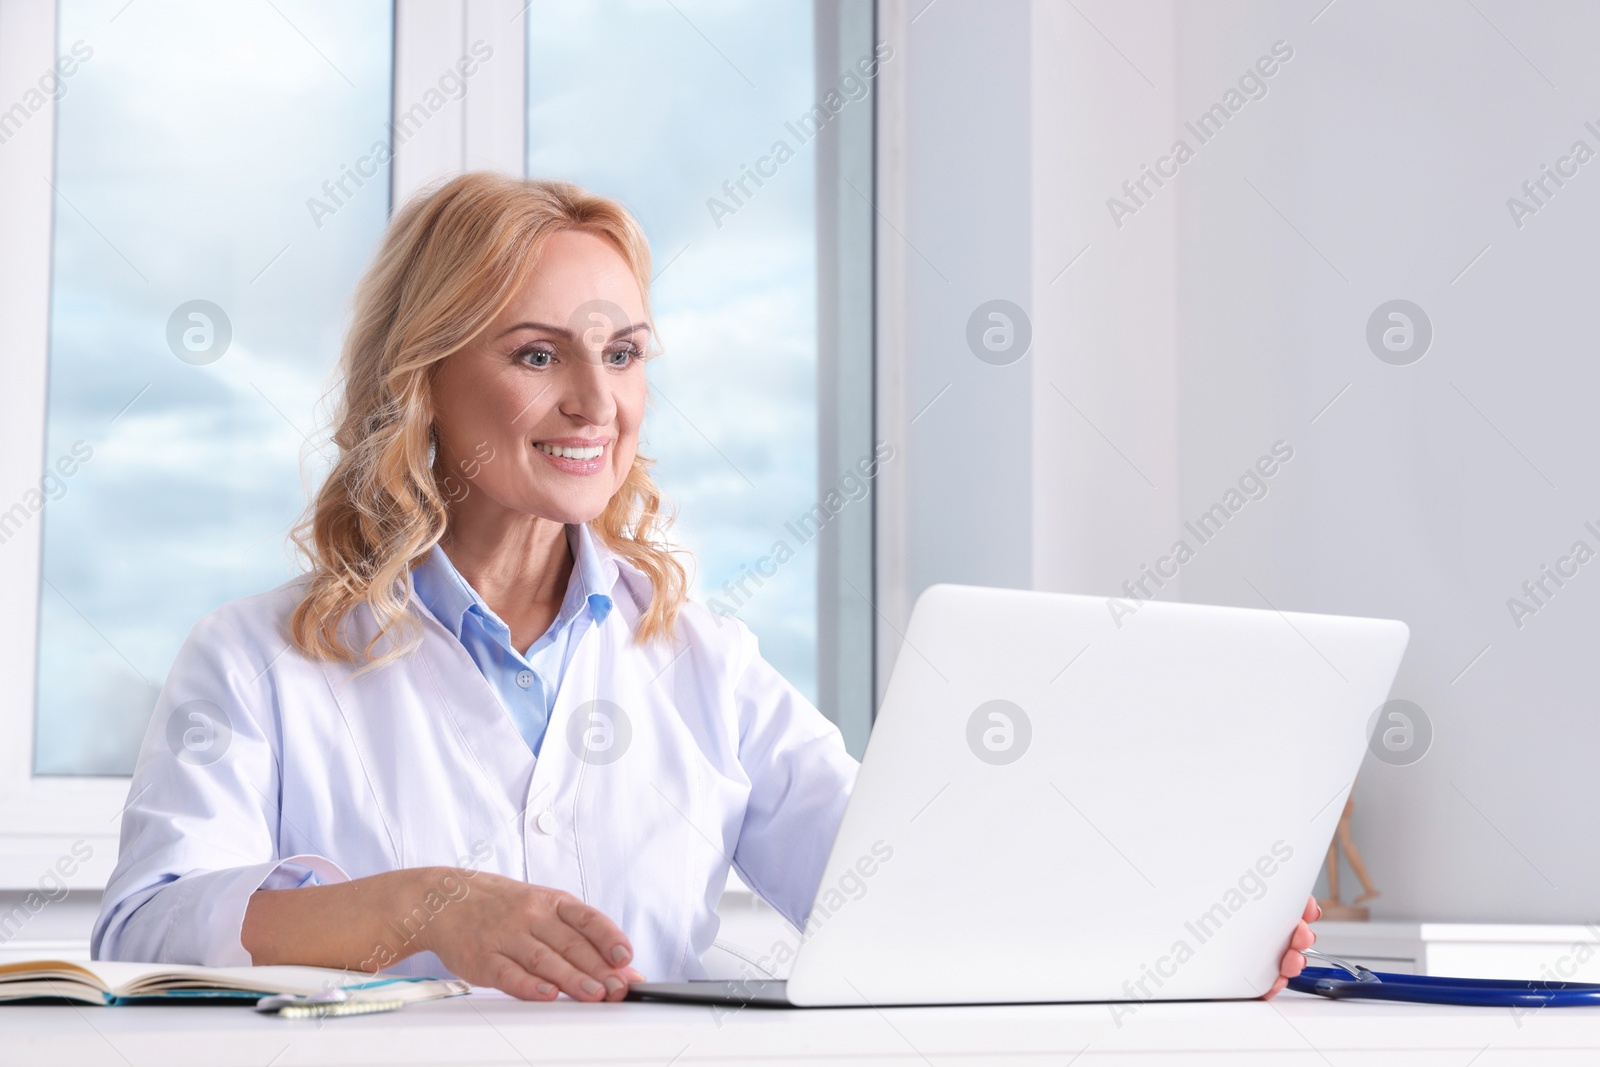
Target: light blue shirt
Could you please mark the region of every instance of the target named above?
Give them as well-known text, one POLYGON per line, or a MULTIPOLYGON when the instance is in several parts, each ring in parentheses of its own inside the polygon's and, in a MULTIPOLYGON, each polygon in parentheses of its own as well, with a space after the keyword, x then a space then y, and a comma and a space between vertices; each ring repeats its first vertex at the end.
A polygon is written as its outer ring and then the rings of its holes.
MULTIPOLYGON (((587 525, 567 525, 566 531, 575 562, 563 603, 551 627, 522 654, 513 649, 509 628, 488 606, 437 545, 412 571, 413 587, 419 600, 463 645, 500 700, 529 749, 537 756, 557 695, 572 654, 589 623, 601 624, 614 607, 610 592, 619 578, 616 561, 597 552, 587 525)), ((261 888, 275 889, 324 884, 322 878, 304 864, 284 863, 268 877, 261 888)))
POLYGON ((452 564, 438 545, 412 571, 413 586, 420 601, 461 643, 502 702, 532 753, 538 755, 555 700, 575 647, 587 628, 604 622, 614 606, 610 593, 617 579, 616 561, 599 557, 586 524, 567 525, 567 537, 574 556, 574 566, 559 614, 542 636, 521 653, 513 647, 510 630, 452 564))

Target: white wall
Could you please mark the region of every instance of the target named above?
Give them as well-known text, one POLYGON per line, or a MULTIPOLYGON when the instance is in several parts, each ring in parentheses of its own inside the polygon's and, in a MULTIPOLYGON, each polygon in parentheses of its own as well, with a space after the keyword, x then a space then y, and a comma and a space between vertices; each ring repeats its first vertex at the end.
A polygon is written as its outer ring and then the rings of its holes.
POLYGON ((912 108, 906 134, 911 149, 903 240, 907 243, 909 374, 907 386, 909 468, 914 487, 910 502, 910 582, 919 589, 939 580, 1026 588, 1029 575, 1031 439, 1028 360, 1004 365, 987 364, 972 353, 966 338, 968 321, 981 304, 996 299, 1028 303, 1031 235, 1028 16, 1026 5, 961 3, 929 10, 910 27, 906 75, 912 108), (951 471, 974 473, 953 483, 951 471))
POLYGON ((1162 592, 1167 599, 1404 618, 1414 636, 1394 694, 1420 704, 1436 731, 1430 752, 1408 767, 1367 760, 1356 789, 1355 834, 1382 894, 1374 916, 1449 920, 1590 921, 1600 916, 1600 814, 1587 798, 1600 728, 1595 643, 1600 561, 1586 566, 1518 629, 1506 601, 1580 539, 1600 552, 1600 477, 1595 472, 1594 237, 1600 230, 1600 158, 1586 166, 1518 229, 1505 201, 1580 139, 1600 153, 1600 71, 1600 7, 1576 2, 1522 5, 1500 0, 1246 2, 1035 0, 1033 30, 1035 418, 1033 581, 1039 588, 1113 594, 1280 439, 1295 455, 1162 592), (1364 339, 1369 314, 1393 297, 1419 303, 1435 326, 1432 348, 1409 367, 1380 362, 1364 339), (1295 55, 1204 146, 1180 125, 1208 108, 1280 39, 1295 55), (1118 229, 1104 201, 1182 135, 1196 155, 1118 229), (1101 431, 1062 405, 1049 383, 1060 385, 1101 431), (1091 250, 1054 285, 1050 277, 1086 244, 1091 250))
POLYGON ((1026 2, 982 3, 971 0, 879 0, 877 33, 896 49, 896 58, 883 66, 878 97, 877 225, 877 435, 896 447, 896 459, 883 467, 876 490, 878 687, 886 686, 911 605, 919 591, 938 581, 1025 588, 1032 582, 1033 472, 1032 353, 1005 365, 976 357, 966 340, 969 321, 982 304, 998 299, 1029 306, 1033 231, 1031 12, 1026 2))
POLYGON ((1177 371, 1174 232, 1177 198, 1168 187, 1119 230, 1111 225, 1103 200, 1136 172, 1135 162, 1169 146, 1175 122, 1170 72, 1174 62, 1174 18, 1167 4, 1078 5, 1094 22, 1062 2, 1039 2, 1033 7, 1034 154, 1032 284, 1035 349, 1032 357, 1034 439, 1032 581, 1040 589, 1111 594, 1167 543, 1178 518, 1177 371), (1121 55, 1100 34, 1125 43, 1121 55))

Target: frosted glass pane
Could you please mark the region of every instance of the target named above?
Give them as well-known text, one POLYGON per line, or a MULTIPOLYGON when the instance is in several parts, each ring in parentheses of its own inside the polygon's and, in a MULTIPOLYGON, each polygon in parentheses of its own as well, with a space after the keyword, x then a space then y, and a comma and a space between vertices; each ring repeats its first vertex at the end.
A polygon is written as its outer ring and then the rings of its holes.
MULTIPOLYGON (((389 130, 392 6, 383 0, 224 5, 196 0, 61 0, 58 46, 67 55, 80 40, 90 51, 58 101, 46 463, 70 457, 44 508, 35 773, 127 775, 171 659, 194 622, 223 601, 269 589, 295 573, 284 540, 303 503, 302 456, 341 341, 348 297, 381 232, 389 209, 386 165, 356 183, 345 177, 389 130)), ((303 467, 308 483, 318 481, 326 465, 312 452, 303 467)))

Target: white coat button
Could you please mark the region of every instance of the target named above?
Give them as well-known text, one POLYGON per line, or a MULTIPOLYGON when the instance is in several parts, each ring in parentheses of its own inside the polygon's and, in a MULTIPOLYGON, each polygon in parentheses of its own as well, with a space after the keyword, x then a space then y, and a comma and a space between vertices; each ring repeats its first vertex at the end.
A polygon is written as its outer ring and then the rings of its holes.
POLYGON ((552 835, 557 831, 559 824, 556 814, 552 811, 546 810, 538 815, 535 824, 539 831, 547 835, 552 835))
POLYGON ((515 679, 518 686, 524 689, 530 688, 534 681, 535 677, 532 671, 524 669, 517 674, 515 679))

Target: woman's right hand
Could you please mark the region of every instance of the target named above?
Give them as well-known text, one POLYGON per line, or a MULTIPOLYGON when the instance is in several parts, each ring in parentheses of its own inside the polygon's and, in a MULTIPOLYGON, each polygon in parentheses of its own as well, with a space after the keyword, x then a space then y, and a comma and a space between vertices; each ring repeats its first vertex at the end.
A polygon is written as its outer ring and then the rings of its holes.
POLYGON ((628 938, 610 918, 568 893, 483 871, 456 871, 469 889, 458 899, 451 900, 420 929, 419 947, 433 951, 451 972, 474 984, 494 987, 520 999, 550 1001, 562 992, 579 1001, 622 1000, 629 982, 645 979, 629 965, 634 955, 628 938))

